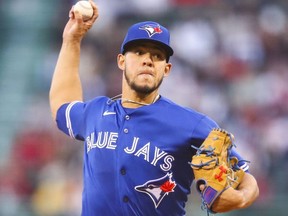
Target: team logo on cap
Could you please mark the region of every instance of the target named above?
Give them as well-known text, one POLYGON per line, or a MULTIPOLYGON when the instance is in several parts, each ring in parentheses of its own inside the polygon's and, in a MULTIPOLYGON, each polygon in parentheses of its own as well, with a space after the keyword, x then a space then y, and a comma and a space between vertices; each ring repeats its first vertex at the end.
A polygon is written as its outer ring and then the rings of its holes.
POLYGON ((149 37, 151 37, 156 34, 161 34, 162 32, 162 30, 159 25, 147 25, 149 24, 145 25, 139 28, 140 30, 144 30, 148 33, 149 37))
POLYGON ((175 181, 172 181, 172 173, 167 173, 165 176, 158 179, 150 180, 143 184, 135 187, 135 190, 139 192, 146 193, 152 200, 154 204, 155 208, 157 208, 165 196, 172 192, 174 192, 174 188, 175 188, 177 184, 176 185, 175 181))

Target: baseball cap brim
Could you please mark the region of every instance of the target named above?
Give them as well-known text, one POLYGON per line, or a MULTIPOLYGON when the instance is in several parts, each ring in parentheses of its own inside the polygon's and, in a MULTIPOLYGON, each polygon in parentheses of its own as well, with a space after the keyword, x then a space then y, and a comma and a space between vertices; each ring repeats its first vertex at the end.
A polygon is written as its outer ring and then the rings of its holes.
POLYGON ((156 40, 146 39, 137 39, 126 43, 123 47, 122 51, 120 52, 123 54, 130 48, 128 47, 134 46, 142 42, 147 42, 152 43, 160 47, 166 52, 167 56, 172 56, 174 52, 172 48, 163 43, 156 40))

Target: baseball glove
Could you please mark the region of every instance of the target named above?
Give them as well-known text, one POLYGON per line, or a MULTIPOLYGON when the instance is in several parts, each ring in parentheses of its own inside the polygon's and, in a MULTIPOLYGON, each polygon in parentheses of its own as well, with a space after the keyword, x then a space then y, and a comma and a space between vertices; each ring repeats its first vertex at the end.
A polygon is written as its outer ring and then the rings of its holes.
POLYGON ((239 163, 236 157, 230 158, 231 149, 234 145, 234 136, 226 131, 218 128, 211 129, 212 130, 199 148, 192 146, 197 150, 196 154, 192 157, 191 166, 193 170, 195 178, 197 191, 201 194, 202 202, 202 208, 207 209, 208 212, 212 212, 212 206, 214 202, 221 194, 223 192, 230 187, 236 189, 242 180, 244 175, 244 171, 236 165, 239 163), (204 189, 200 190, 200 185, 204 185, 204 189))

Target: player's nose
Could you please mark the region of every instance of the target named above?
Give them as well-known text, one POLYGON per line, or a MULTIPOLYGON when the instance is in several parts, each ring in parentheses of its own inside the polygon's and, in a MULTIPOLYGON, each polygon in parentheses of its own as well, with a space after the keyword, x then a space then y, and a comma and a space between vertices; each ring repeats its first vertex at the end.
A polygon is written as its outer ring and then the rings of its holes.
POLYGON ((148 52, 144 54, 143 57, 143 64, 147 66, 151 66, 150 67, 153 65, 153 61, 152 54, 150 52, 148 52))

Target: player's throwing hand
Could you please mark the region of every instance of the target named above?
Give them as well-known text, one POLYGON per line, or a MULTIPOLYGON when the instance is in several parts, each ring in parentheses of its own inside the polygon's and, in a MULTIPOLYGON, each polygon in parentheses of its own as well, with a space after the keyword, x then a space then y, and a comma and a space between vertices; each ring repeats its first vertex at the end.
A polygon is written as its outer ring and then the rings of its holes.
POLYGON ((91 28, 98 17, 99 16, 98 9, 98 8, 95 3, 91 0, 89 1, 93 9, 93 15, 90 20, 84 21, 83 21, 82 17, 79 11, 74 11, 73 8, 74 7, 73 5, 69 12, 69 20, 66 25, 63 34, 63 39, 66 40, 70 40, 78 42, 81 41, 84 36, 90 28, 91 28))

